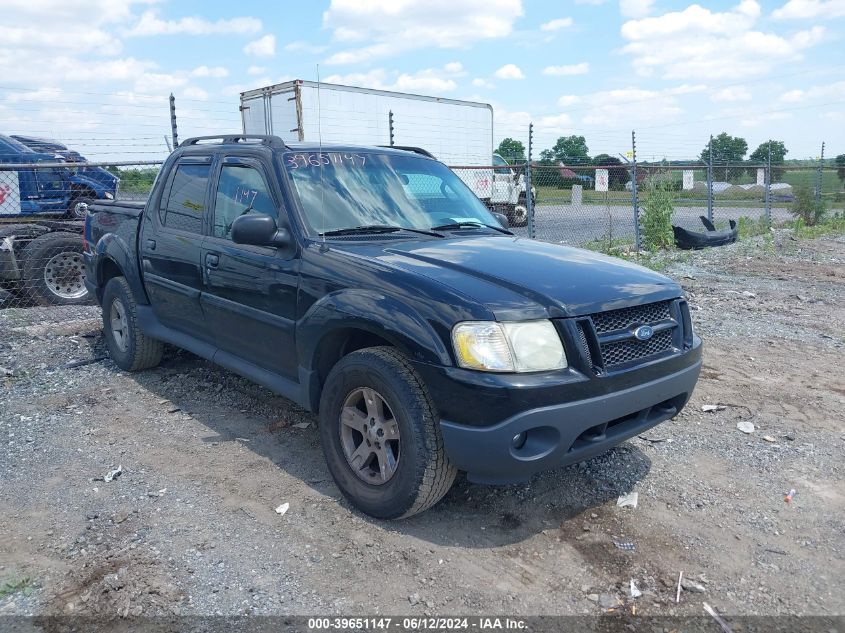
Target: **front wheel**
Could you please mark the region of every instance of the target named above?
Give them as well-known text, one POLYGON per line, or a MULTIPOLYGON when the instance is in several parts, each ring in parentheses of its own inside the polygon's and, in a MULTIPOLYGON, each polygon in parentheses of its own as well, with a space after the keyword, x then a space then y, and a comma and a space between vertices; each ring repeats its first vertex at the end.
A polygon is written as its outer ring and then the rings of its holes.
POLYGON ((84 220, 87 214, 89 206, 93 203, 93 199, 83 196, 75 196, 70 202, 66 213, 66 217, 78 220, 84 220))
POLYGON ((428 509, 439 501, 453 484, 457 471, 446 455, 439 426, 439 417, 424 384, 405 357, 396 348, 376 347, 353 352, 340 360, 327 377, 320 404, 320 433, 328 468, 342 493, 361 511, 380 519, 405 518, 428 509))

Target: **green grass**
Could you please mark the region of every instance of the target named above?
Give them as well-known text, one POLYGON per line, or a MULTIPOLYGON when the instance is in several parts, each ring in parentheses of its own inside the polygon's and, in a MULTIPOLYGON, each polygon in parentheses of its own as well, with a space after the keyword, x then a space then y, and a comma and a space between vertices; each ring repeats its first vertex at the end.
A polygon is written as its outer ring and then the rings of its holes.
POLYGON ((795 232, 796 237, 811 239, 823 236, 836 235, 845 235, 845 213, 831 213, 816 225, 810 226, 806 225, 803 220, 799 219, 784 224, 784 228, 792 228, 795 232))
POLYGON ((29 595, 34 589, 34 585, 33 580, 27 577, 16 580, 7 581, 0 586, 0 599, 7 597, 20 592, 24 595, 29 595))

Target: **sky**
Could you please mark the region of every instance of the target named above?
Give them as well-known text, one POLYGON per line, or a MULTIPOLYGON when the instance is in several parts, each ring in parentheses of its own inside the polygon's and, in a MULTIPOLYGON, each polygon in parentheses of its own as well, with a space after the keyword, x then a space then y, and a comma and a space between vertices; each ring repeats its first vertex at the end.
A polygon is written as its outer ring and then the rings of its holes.
POLYGON ((304 2, 157 0, 3 0, 4 36, 0 44, 0 133, 30 133, 62 140, 96 160, 161 159, 168 153, 164 137, 170 134, 168 94, 175 95, 180 136, 240 131, 239 92, 297 78, 323 81, 491 103, 494 109, 495 143, 507 135, 527 143, 529 121, 534 123, 535 157, 562 135, 584 135, 591 153, 626 154, 631 148, 631 131, 636 129, 638 158, 683 160, 697 156, 711 135, 724 131, 747 138, 750 151, 769 138, 785 141, 789 158, 817 158, 824 140, 826 157, 845 152, 845 0, 746 0, 696 4, 672 0, 331 0, 304 2))

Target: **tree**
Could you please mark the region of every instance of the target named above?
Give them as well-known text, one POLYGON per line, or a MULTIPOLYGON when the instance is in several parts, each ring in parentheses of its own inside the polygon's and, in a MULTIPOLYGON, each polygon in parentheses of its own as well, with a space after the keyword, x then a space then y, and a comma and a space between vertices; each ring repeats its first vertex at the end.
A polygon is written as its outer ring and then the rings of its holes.
POLYGON ((837 168, 837 175, 840 180, 845 187, 845 154, 841 154, 835 157, 835 164, 837 168))
MULTIPOLYGON (((759 145, 749 156, 749 161, 758 165, 767 163, 769 156, 769 151, 771 148, 771 162, 772 168, 770 177, 772 182, 778 181, 782 180, 784 171, 783 167, 785 156, 788 152, 782 141, 769 140, 759 145)), ((756 166, 748 170, 751 175, 756 175, 756 166)))
POLYGON ((551 149, 542 151, 540 156, 541 160, 544 164, 563 163, 568 166, 589 164, 590 159, 586 142, 585 137, 573 135, 566 137, 559 137, 551 149))
MULTIPOLYGON (((725 165, 724 174, 725 180, 741 175, 744 170, 740 165, 743 161, 748 148, 747 141, 740 137, 733 137, 724 132, 712 138, 712 151, 713 165, 725 165)), ((708 143, 701 152, 700 157, 706 164, 710 159, 710 144, 708 143)))
POLYGON ((502 140, 497 149, 496 152, 506 160, 511 163, 519 162, 523 162, 526 160, 525 155, 525 148, 522 142, 509 137, 502 140))
POLYGON ((606 154, 599 154, 593 158, 593 163, 599 168, 608 168, 609 189, 614 190, 620 190, 624 189, 626 182, 630 179, 629 172, 620 159, 606 154))

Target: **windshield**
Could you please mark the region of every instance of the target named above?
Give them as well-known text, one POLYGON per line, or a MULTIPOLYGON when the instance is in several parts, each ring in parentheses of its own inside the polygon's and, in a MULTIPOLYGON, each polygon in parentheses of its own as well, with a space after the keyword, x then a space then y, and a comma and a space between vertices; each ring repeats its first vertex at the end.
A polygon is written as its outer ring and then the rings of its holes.
POLYGON ((437 226, 464 222, 498 226, 498 222, 465 184, 447 167, 441 163, 417 156, 374 152, 345 153, 341 152, 289 152, 282 155, 282 162, 292 181, 304 212, 304 219, 310 232, 317 234, 369 226, 390 226, 414 229, 430 229, 437 226))

